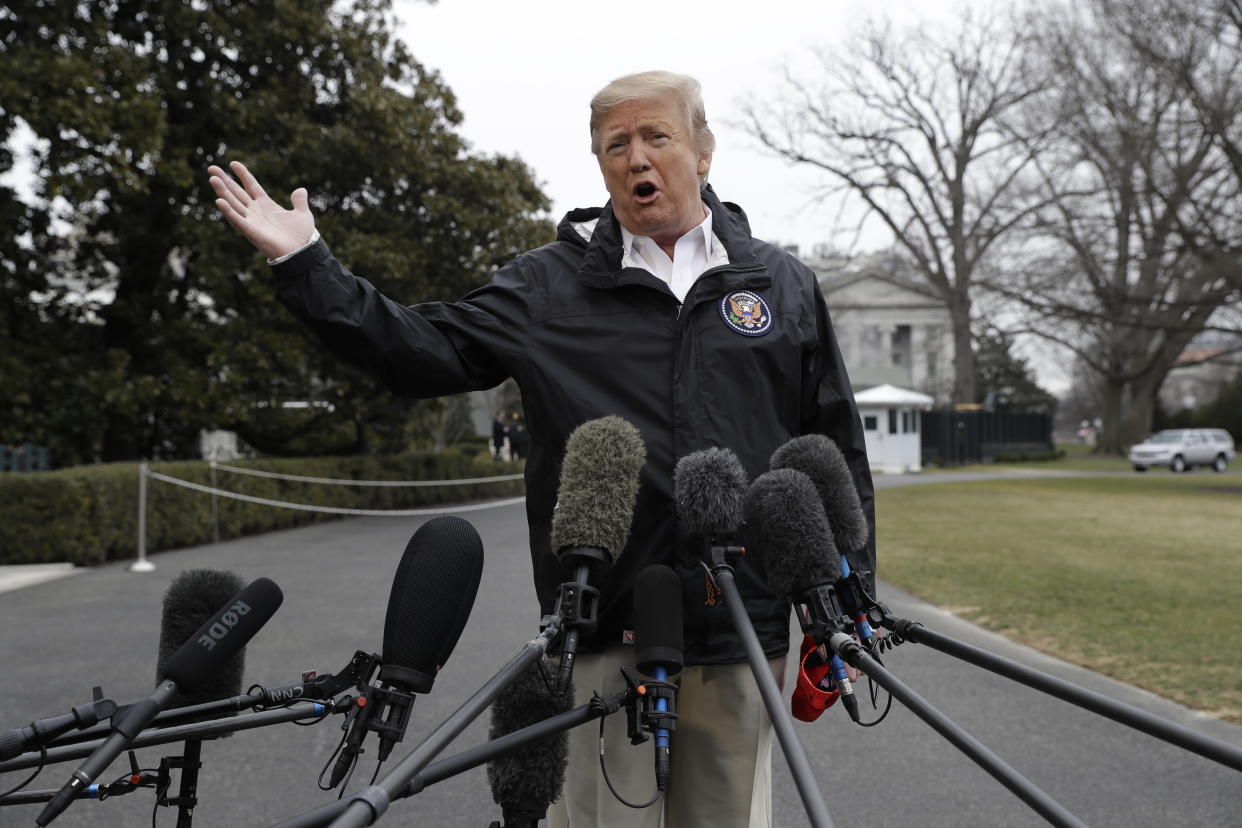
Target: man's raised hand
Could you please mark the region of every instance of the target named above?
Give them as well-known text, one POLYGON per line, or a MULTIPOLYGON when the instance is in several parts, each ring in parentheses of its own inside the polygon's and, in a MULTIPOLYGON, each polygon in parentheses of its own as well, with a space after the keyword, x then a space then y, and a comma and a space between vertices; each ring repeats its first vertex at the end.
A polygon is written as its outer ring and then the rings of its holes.
POLYGON ((237 180, 216 165, 209 166, 210 183, 217 196, 216 205, 229 223, 270 259, 278 258, 302 247, 309 241, 315 226, 314 219, 308 205, 308 195, 305 188, 298 188, 291 193, 292 210, 286 209, 272 200, 245 166, 241 162, 234 161, 229 164, 237 180))

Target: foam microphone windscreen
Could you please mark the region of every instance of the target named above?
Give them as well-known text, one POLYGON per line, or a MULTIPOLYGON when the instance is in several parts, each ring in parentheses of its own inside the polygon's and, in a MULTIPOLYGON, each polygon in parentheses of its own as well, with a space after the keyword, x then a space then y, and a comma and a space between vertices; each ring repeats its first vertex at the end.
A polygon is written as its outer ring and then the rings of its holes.
POLYGON ((654 676, 656 667, 661 667, 670 675, 680 672, 684 663, 683 602, 681 580, 672 568, 658 564, 645 567, 635 579, 633 617, 637 669, 644 675, 654 676))
POLYGON ((283 601, 283 594, 278 586, 268 578, 259 578, 222 602, 215 613, 206 621, 160 666, 161 677, 176 682, 177 690, 188 695, 213 686, 226 697, 240 693, 237 687, 224 688, 217 683, 226 666, 274 614, 283 601))
POLYGON ((840 558, 815 486, 805 474, 793 469, 779 469, 759 475, 746 494, 744 509, 749 536, 754 547, 762 556, 770 585, 781 595, 796 594, 809 586, 838 580, 841 572, 840 558))
POLYGON ((452 516, 441 516, 425 522, 412 536, 404 552, 392 584, 385 621, 380 679, 415 692, 429 692, 437 672, 447 661, 458 641, 473 607, 483 569, 483 546, 478 533, 468 521, 452 516))
MULTIPOLYGON (((205 568, 184 570, 175 576, 164 594, 156 674, 157 685, 166 678, 165 667, 170 658, 227 602, 245 586, 244 578, 231 571, 205 568)), ((184 707, 239 695, 242 689, 245 655, 242 647, 208 681, 193 691, 180 687, 168 707, 184 707)))
POLYGON ((735 453, 728 449, 714 447, 694 452, 681 458, 674 469, 674 489, 679 534, 683 537, 725 537, 734 533, 742 521, 744 495, 749 481, 745 470, 735 453))
POLYGON ((775 451, 769 464, 773 470, 785 468, 795 469, 807 475, 815 486, 828 518, 837 547, 847 552, 859 551, 867 544, 870 533, 851 471, 838 446, 827 435, 811 434, 793 438, 775 451))
MULTIPOLYGON (((517 807, 539 812, 559 798, 564 781, 568 757, 568 733, 563 730, 534 741, 488 763, 487 774, 494 801, 505 808, 517 807)), ((572 685, 566 692, 558 694, 552 689, 558 672, 555 663, 540 659, 501 692, 493 703, 489 739, 499 738, 566 712, 571 708, 573 693, 572 685)))
POLYGON ((567 441, 551 532, 551 546, 558 558, 564 550, 585 547, 606 551, 610 565, 620 555, 627 541, 639 487, 639 476, 646 457, 645 445, 638 430, 626 420, 617 416, 608 416, 583 423, 573 431, 567 441))

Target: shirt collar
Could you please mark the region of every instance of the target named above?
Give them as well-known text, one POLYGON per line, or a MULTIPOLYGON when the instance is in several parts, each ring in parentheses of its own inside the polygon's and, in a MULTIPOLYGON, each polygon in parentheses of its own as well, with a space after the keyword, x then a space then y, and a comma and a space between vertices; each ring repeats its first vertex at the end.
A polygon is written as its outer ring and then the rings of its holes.
MULTIPOLYGON (((703 221, 684 235, 682 239, 689 237, 695 243, 702 244, 706 259, 712 260, 714 249, 714 237, 712 231, 712 211, 704 205, 705 217, 703 221)), ((622 261, 632 260, 634 253, 634 248, 636 241, 642 246, 659 247, 650 237, 633 234, 621 225, 622 245, 622 261)))

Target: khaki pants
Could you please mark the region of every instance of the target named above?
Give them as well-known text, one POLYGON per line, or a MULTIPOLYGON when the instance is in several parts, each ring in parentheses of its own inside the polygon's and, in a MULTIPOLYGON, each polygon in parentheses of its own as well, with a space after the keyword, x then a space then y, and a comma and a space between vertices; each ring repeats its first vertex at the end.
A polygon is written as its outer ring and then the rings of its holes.
MULTIPOLYGON (((548 811, 548 828, 768 828, 771 824, 771 757, 773 729, 748 663, 687 668, 679 675, 676 707, 679 717, 670 741, 671 764, 670 781, 664 797, 648 809, 633 809, 617 801, 599 772, 599 722, 591 721, 569 731, 569 761, 563 797, 548 811)), ((648 801, 655 793, 653 737, 637 747, 629 744, 623 710, 604 719, 604 760, 610 780, 620 796, 635 804, 648 801)), ((624 689, 621 666, 637 679, 633 647, 617 647, 602 654, 578 656, 574 671, 575 705, 587 703, 595 690, 603 695, 624 689)), ((784 657, 768 663, 779 683, 784 678, 784 657)))

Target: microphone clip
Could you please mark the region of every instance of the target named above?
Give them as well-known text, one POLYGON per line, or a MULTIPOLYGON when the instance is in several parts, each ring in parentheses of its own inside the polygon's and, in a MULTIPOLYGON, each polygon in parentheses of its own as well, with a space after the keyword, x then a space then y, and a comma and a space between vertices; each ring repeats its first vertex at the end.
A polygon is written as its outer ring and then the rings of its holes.
POLYGON ((712 570, 726 569, 731 570, 739 558, 746 555, 747 551, 744 546, 734 545, 718 539, 710 538, 705 541, 706 553, 704 557, 710 559, 712 570))
POLYGON ((796 600, 803 610, 798 615, 803 633, 812 636, 817 643, 822 643, 842 629, 842 619, 848 617, 840 596, 831 584, 822 583, 801 591, 796 600))
POLYGON ((632 745, 642 744, 659 728, 673 733, 678 716, 676 709, 676 684, 666 681, 645 678, 638 684, 625 669, 620 669, 627 685, 625 700, 627 727, 627 735, 632 745), (665 700, 668 710, 659 710, 657 703, 661 699, 665 700))
POLYGON ((332 699, 351 688, 355 688, 361 691, 367 687, 380 666, 381 658, 377 655, 358 650, 347 664, 339 673, 318 675, 313 671, 304 672, 300 684, 264 691, 270 696, 269 703, 281 703, 301 699, 322 701, 332 699))
POLYGON ((675 730, 675 724, 678 717, 675 705, 677 687, 670 682, 652 679, 644 679, 642 684, 638 686, 637 691, 640 695, 642 712, 642 728, 652 733, 661 728, 671 733, 675 730), (661 699, 665 700, 667 709, 661 711, 657 703, 661 699))
POLYGON ((584 583, 565 582, 561 584, 558 600, 559 614, 563 629, 575 629, 581 634, 592 634, 596 628, 599 602, 599 590, 584 583))

